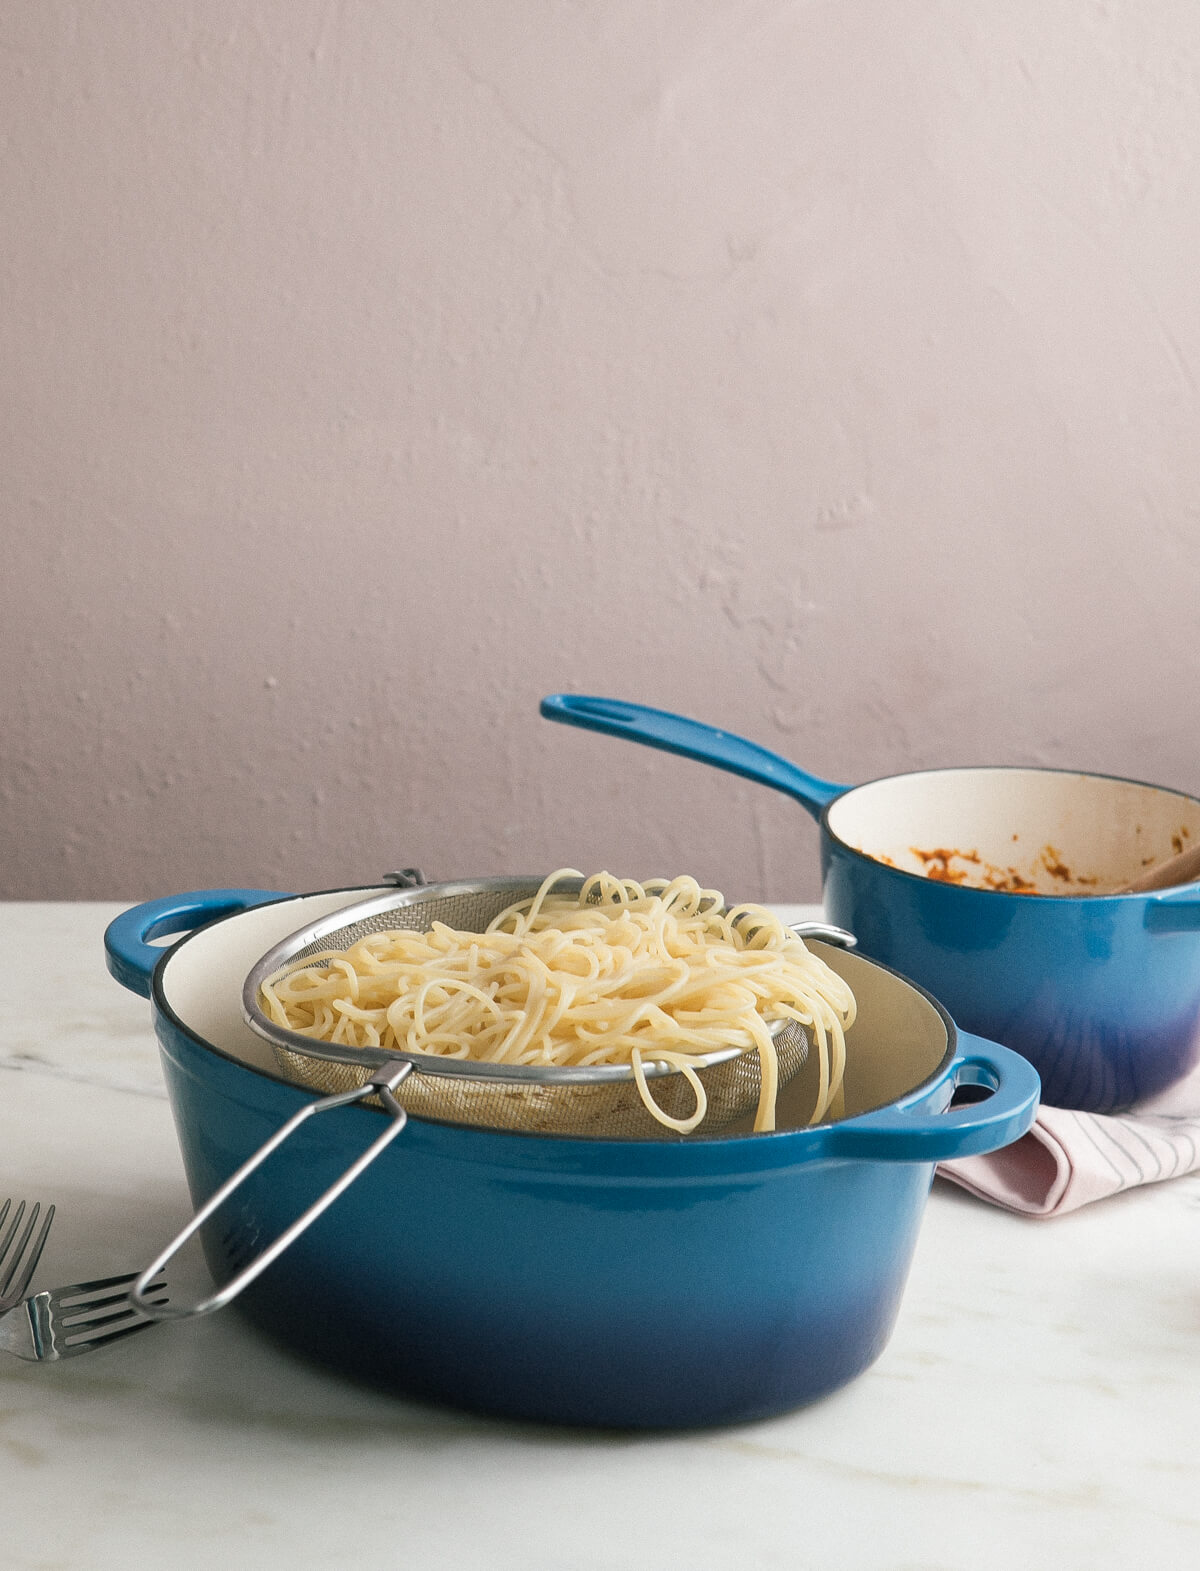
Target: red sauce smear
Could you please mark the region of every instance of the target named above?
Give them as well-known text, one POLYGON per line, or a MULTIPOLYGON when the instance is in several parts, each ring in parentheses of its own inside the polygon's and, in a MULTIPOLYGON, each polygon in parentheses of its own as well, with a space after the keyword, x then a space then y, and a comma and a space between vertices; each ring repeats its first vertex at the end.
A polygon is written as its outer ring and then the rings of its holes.
MULTIPOLYGON (((982 859, 977 850, 964 851, 959 849, 942 847, 927 849, 910 847, 911 852, 922 862, 924 876, 936 881, 1011 893, 1037 895, 1041 893, 1033 880, 1012 866, 999 867, 982 859), (954 866, 964 862, 967 866, 954 866)), ((1047 844, 1039 854, 1040 863, 1051 877, 1062 884, 1086 887, 1094 886, 1098 881, 1095 877, 1074 874, 1053 846, 1047 844)), ((879 858, 894 866, 889 858, 879 858)))

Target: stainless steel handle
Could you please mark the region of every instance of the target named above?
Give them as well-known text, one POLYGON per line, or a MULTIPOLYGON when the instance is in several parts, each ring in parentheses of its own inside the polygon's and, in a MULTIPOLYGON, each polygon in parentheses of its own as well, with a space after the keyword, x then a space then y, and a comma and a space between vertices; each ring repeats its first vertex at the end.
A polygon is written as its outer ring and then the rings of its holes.
POLYGON ((392 1093, 414 1068, 411 1063, 394 1060, 383 1064, 362 1086, 306 1104, 267 1141, 210 1197, 188 1224, 139 1276, 128 1297, 147 1317, 157 1320, 193 1318, 213 1312, 231 1302, 253 1281, 342 1194, 404 1128, 408 1115, 392 1093), (386 1129, 327 1190, 265 1249, 218 1291, 194 1304, 154 1303, 147 1298, 152 1281, 181 1248, 261 1164, 311 1116, 356 1103, 374 1092, 391 1116, 386 1129))

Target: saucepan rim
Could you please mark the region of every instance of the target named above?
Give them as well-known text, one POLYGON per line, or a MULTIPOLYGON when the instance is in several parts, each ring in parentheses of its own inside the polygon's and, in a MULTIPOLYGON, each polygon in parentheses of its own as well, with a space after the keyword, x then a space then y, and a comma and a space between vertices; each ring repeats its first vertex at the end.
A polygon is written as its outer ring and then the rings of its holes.
MULTIPOLYGON (((1122 893, 1033 895, 967 884, 933 880, 920 873, 892 865, 850 844, 829 825, 829 814, 852 795, 878 785, 905 780, 918 780, 935 775, 1024 773, 1094 779, 1161 793, 1200 808, 1200 796, 1158 783, 1101 771, 1065 767, 1015 764, 977 764, 944 766, 880 775, 844 788, 821 808, 816 820, 821 830, 839 849, 858 861, 891 876, 968 897, 983 897, 989 900, 1018 900, 1056 908, 1081 907, 1098 908, 1110 904, 1152 900, 1179 895, 1190 889, 1194 898, 1200 891, 1196 886, 1182 885, 1160 890, 1122 893)), ((920 988, 918 984, 896 972, 908 985, 920 988)))

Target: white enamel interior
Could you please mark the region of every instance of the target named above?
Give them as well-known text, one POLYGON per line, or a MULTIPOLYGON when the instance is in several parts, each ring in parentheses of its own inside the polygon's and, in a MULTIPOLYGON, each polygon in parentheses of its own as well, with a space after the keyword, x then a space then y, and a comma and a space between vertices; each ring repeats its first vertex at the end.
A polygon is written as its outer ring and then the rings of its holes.
POLYGON ((241 988, 250 969, 272 946, 309 923, 376 893, 387 893, 386 886, 377 890, 343 890, 257 907, 220 922, 193 937, 167 960, 162 976, 162 996, 181 1021, 195 1034, 239 1061, 280 1079, 270 1045, 245 1025, 241 1012, 241 988))
MULTIPOLYGON (((241 1015, 241 989, 247 973, 268 949, 301 927, 377 891, 345 890, 299 898, 246 911, 194 935, 166 960, 162 974, 162 996, 176 1016, 193 1034, 249 1067, 279 1079, 269 1046, 246 1026, 241 1015)), ((813 947, 848 981, 856 996, 860 1015, 849 1035, 843 1117, 883 1106, 918 1086, 937 1070, 947 1051, 947 1032, 939 1014, 920 993, 889 973, 856 956, 820 944, 813 947)), ((805 1125, 816 1098, 817 1055, 811 1052, 807 1063, 779 1098, 778 1121, 780 1129, 805 1125)), ((734 1126, 730 1134, 749 1133, 748 1126, 734 1126)))
MULTIPOLYGON (((1095 775, 1034 769, 981 768, 931 771, 880 780, 852 790, 832 804, 828 817, 829 830, 840 840, 871 857, 886 860, 905 871, 924 874, 929 864, 916 853, 941 849, 977 855, 981 863, 1002 870, 1013 869, 1046 894, 1104 893, 1138 876, 1146 867, 1200 841, 1200 801, 1167 789, 1095 775), (1048 868, 1056 863, 1070 871, 1071 878, 1055 877, 1048 868)), ((984 883, 978 863, 959 859, 950 866, 965 873, 964 883, 984 883)))

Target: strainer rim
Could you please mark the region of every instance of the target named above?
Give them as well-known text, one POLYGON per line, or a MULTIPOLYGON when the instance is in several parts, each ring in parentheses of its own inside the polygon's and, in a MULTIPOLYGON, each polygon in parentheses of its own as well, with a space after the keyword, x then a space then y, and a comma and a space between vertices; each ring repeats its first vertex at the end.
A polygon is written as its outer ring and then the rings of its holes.
MULTIPOLYGON (((548 1086, 610 1083, 634 1078, 632 1064, 569 1066, 508 1064, 370 1047, 349 1047, 319 1041, 270 1021, 257 1003, 261 987, 295 956, 327 934, 383 911, 434 898, 445 899, 484 892, 511 893, 514 901, 533 896, 548 876, 501 875, 492 877, 427 882, 377 893, 330 913, 292 932, 265 952, 246 975, 242 991, 242 1017, 248 1028, 275 1048, 327 1062, 373 1068, 392 1062, 410 1062, 417 1072, 448 1077, 548 1086)), ((757 1050, 757 1046, 729 1046, 690 1056, 692 1068, 703 1071, 757 1050)), ((642 1068, 647 1080, 678 1072, 676 1065, 656 1059, 644 1059, 642 1068)), ((566 875, 554 883, 553 891, 578 892, 587 879, 566 875)), ((768 1024, 773 1038, 801 1024, 786 1016, 768 1024)))

